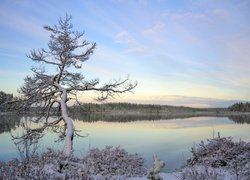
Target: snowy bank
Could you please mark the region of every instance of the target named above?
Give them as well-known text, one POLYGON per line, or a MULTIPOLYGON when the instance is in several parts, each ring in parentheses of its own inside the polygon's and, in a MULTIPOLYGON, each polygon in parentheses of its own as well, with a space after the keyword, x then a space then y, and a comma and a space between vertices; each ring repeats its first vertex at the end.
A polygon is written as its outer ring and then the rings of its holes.
POLYGON ((152 179, 181 180, 194 180, 204 179, 210 180, 231 179, 250 180, 250 143, 242 142, 244 141, 235 142, 230 138, 219 138, 209 139, 205 144, 203 141, 197 146, 192 149, 192 156, 184 167, 179 172, 167 173, 158 173, 165 164, 156 156, 154 156, 155 162, 154 166, 148 170, 144 166, 144 159, 137 154, 130 154, 126 151, 118 147, 117 148, 107 147, 102 150, 95 148, 90 150, 88 154, 80 158, 72 156, 68 158, 64 157, 61 152, 57 152, 51 149, 49 149, 42 154, 33 156, 30 160, 17 160, 17 159, 7 162, 0 162, 0 179, 84 179, 95 180, 114 179, 123 180, 121 179, 136 180, 152 179), (155 173, 155 177, 151 175, 155 173))

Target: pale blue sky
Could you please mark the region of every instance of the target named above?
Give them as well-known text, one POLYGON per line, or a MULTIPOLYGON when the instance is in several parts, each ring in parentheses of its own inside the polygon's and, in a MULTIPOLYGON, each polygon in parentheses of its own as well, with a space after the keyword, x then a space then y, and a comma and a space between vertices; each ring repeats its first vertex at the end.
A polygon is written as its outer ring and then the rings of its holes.
MULTIPOLYGON (((234 100, 250 100, 250 10, 250 0, 182 0, 76 0, 72 1, 60 0, 45 0, 41 1, 29 0, 0 0, 0 90, 16 94, 16 90, 23 84, 24 77, 31 73, 30 68, 34 64, 25 56, 31 49, 46 48, 49 36, 42 26, 55 24, 60 16, 64 17, 66 13, 73 15, 74 28, 80 31, 85 30, 86 40, 98 43, 94 54, 83 66, 83 73, 90 77, 100 77, 104 82, 115 77, 126 77, 129 73, 131 80, 137 80, 139 84, 134 94, 128 94, 116 99, 116 101, 181 105, 189 105, 201 107, 227 106, 234 100)), ((86 97, 86 101, 91 100, 86 97)))

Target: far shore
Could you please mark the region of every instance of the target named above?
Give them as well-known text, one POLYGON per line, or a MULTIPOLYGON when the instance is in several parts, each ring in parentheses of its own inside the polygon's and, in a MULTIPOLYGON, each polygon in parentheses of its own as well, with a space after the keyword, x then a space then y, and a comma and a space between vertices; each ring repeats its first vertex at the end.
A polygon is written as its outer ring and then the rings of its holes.
MULTIPOLYGON (((192 117, 193 116, 213 116, 220 117, 235 116, 239 116, 246 115, 246 116, 250 115, 250 112, 238 112, 234 111, 216 112, 193 112, 168 112, 164 113, 164 112, 159 113, 151 112, 147 112, 129 111, 108 111, 102 112, 96 111, 94 112, 77 112, 79 113, 87 115, 95 114, 95 115, 99 114, 99 115, 103 114, 104 115, 116 116, 116 115, 120 116, 122 115, 127 116, 125 115, 146 116, 154 115, 157 116, 167 116, 171 117, 188 116, 192 117)), ((34 113, 32 112, 16 113, 18 112, 0 112, 0 115, 22 114, 24 115, 26 114, 30 115, 34 115, 34 113)))
MULTIPOLYGON (((230 108, 195 108, 180 106, 159 105, 149 104, 143 104, 121 103, 107 103, 101 104, 87 103, 85 104, 75 105, 69 107, 68 112, 70 117, 75 120, 90 122, 97 121, 122 122, 142 121, 161 120, 181 119, 185 118, 200 117, 226 117, 232 120, 237 123, 250 123, 250 111, 244 112, 239 111, 235 111, 230 108)), ((32 107, 30 110, 19 114, 15 112, 0 112, 0 116, 12 116, 13 122, 19 118, 13 117, 15 116, 37 116, 42 115, 43 110, 39 107, 32 107)), ((51 113, 51 117, 56 116, 58 111, 52 109, 51 113)), ((1 121, 2 125, 6 120, 6 118, 2 118, 1 121)))

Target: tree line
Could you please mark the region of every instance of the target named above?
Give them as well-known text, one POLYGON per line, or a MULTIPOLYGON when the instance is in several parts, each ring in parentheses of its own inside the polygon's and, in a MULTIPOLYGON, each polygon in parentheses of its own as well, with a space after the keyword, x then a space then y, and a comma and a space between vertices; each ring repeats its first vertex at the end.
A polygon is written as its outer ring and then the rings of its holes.
POLYGON ((248 102, 242 103, 244 102, 240 102, 236 103, 232 105, 229 107, 227 108, 231 111, 244 112, 250 112, 250 103, 248 102))

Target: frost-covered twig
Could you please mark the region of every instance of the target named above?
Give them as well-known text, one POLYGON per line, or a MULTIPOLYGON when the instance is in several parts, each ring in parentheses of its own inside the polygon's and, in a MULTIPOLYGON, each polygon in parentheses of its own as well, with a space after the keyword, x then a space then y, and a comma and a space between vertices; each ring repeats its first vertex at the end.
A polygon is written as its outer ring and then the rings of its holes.
POLYGON ((225 174, 220 173, 219 170, 210 167, 200 166, 192 166, 194 167, 189 167, 182 169, 182 171, 179 176, 178 179, 183 180, 216 180, 220 180, 224 179, 225 174))

